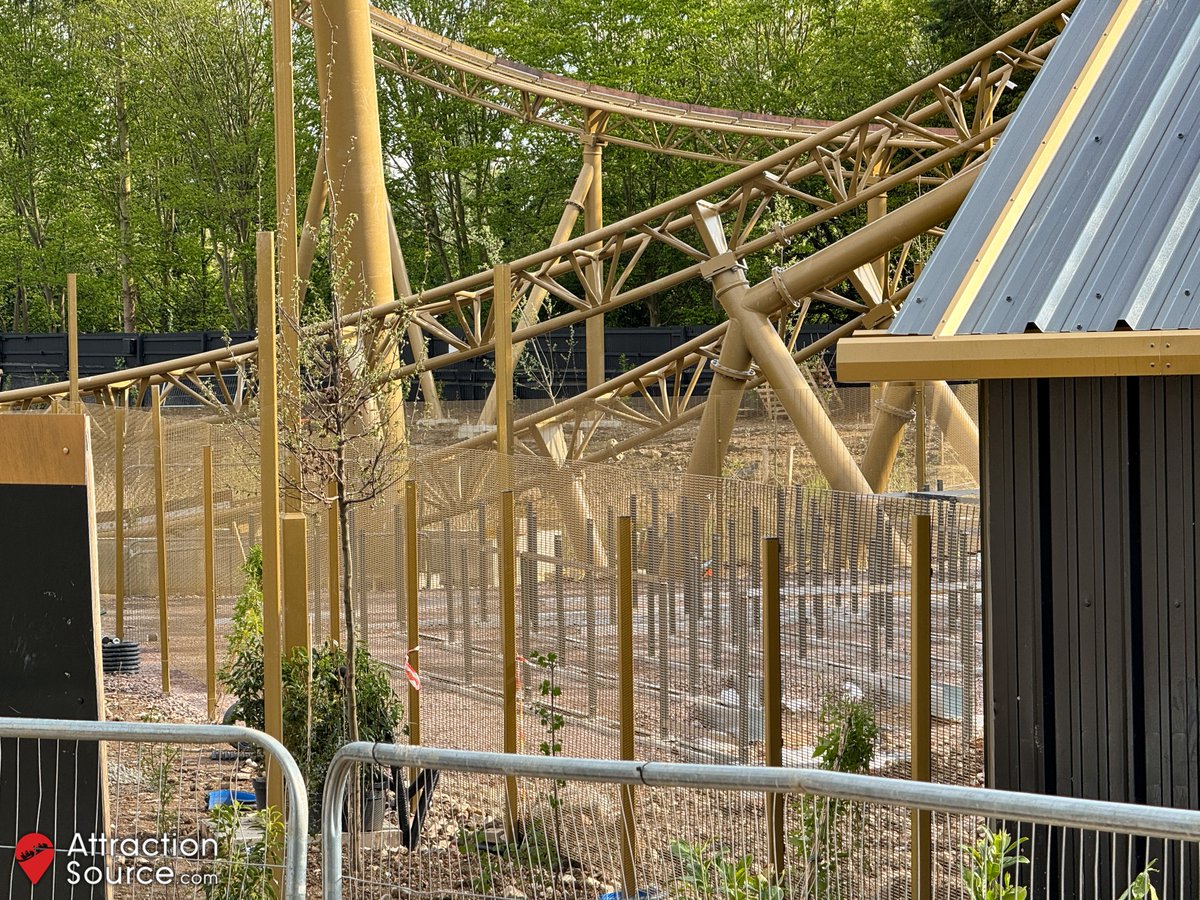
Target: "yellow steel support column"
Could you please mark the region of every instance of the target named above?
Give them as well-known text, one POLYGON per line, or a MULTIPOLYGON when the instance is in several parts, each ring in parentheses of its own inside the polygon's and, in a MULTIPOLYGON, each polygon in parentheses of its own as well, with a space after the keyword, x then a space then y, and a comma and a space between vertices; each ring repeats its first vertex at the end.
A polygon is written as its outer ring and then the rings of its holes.
MULTIPOLYGON (((721 475, 724 459, 729 445, 752 362, 752 358, 742 334, 742 326, 735 320, 731 320, 724 336, 717 364, 712 366, 713 375, 687 474, 716 477, 721 475)), ((718 290, 716 278, 713 287, 718 290)))
MULTIPOLYGON (((274 235, 270 232, 258 232, 257 239, 258 394, 259 399, 261 503, 261 545, 263 564, 263 611, 264 705, 265 731, 282 741, 281 633, 280 588, 280 504, 277 385, 277 354, 274 235)), ((282 773, 274 766, 268 768, 268 803, 278 809, 282 809, 283 795, 282 773)))
POLYGON ((216 690, 217 670, 216 656, 215 599, 215 567, 212 446, 204 446, 202 450, 203 532, 205 587, 205 615, 207 710, 209 721, 215 721, 217 694, 216 690))
MULTIPOLYGON (((780 570, 780 541, 778 537, 763 537, 761 544, 761 572, 763 667, 764 765, 778 767, 783 765, 783 741, 780 570)), ((766 796, 767 863, 771 875, 779 880, 783 877, 786 867, 785 822, 785 794, 772 793, 766 796)))
POLYGON ((125 406, 117 406, 115 413, 114 439, 115 495, 114 522, 115 528, 114 564, 115 568, 115 599, 116 633, 117 638, 123 640, 125 636, 124 621, 125 587, 125 561, 124 540, 125 536, 124 483, 125 428, 126 412, 125 406))
POLYGON ((889 382, 884 385, 881 398, 875 403, 876 415, 863 460, 862 470, 873 491, 880 492, 887 489, 894 464, 903 436, 905 424, 913 418, 913 406, 915 394, 915 385, 909 382, 889 382))
MULTIPOLYGON (((930 516, 916 515, 911 520, 911 676, 910 680, 911 726, 911 774, 914 781, 931 781, 931 549, 930 516)), ((932 896, 932 866, 931 813, 926 810, 914 810, 910 813, 912 833, 912 884, 911 897, 915 900, 929 900, 932 896)))
POLYGON ((945 381, 928 382, 928 392, 933 416, 944 437, 951 445, 960 462, 968 471, 977 484, 979 483, 979 433, 978 428, 951 389, 945 381))
MULTIPOLYGON (((633 570, 632 521, 629 516, 622 516, 618 518, 617 551, 618 583, 617 587, 618 641, 618 677, 620 728, 619 743, 621 760, 635 759, 635 736, 633 618, 633 570)), ((632 786, 620 785, 622 834, 621 849, 622 885, 624 897, 638 897, 637 878, 637 838, 635 816, 635 799, 632 786)))
MULTIPOLYGON (((340 310, 344 316, 368 306, 390 303, 394 298, 388 223, 389 213, 383 164, 369 0, 329 0, 312 5, 312 23, 316 63, 321 76, 320 114, 324 132, 325 162, 330 202, 334 284, 340 310)), ((396 391, 388 399, 389 408, 377 410, 389 440, 404 441, 403 397, 396 391)), ((377 334, 371 351, 385 368, 395 368, 398 345, 377 334)))
POLYGON ((325 165, 325 152, 323 144, 318 152, 312 183, 307 201, 305 218, 300 231, 297 254, 297 306, 302 308, 311 275, 311 270, 321 229, 321 223, 327 199, 328 187, 325 165))
POLYGON ((159 636, 162 689, 165 694, 170 692, 170 669, 168 614, 168 580, 166 555, 165 458, 161 412, 161 386, 155 385, 151 390, 154 451, 156 533, 156 546, 159 604, 159 636))
POLYGON ((501 472, 500 486, 506 490, 511 484, 511 456, 513 449, 513 370, 511 270, 508 263, 495 265, 493 279, 493 297, 491 314, 494 328, 495 388, 497 407, 496 436, 501 472))
MULTIPOLYGON (((593 174, 592 166, 585 161, 575 182, 549 246, 552 247, 566 242, 570 237, 591 185, 593 174)), ((548 293, 541 286, 533 286, 521 310, 519 327, 524 328, 535 324, 548 293)), ((497 401, 495 386, 489 392, 478 424, 495 425, 497 401)), ((520 358, 526 342, 519 342, 513 345, 514 364, 520 358)))
POLYGON ((340 549, 336 500, 336 483, 332 481, 327 485, 327 557, 329 616, 329 640, 333 643, 341 644, 340 564, 340 549))
MULTIPOLYGON (((420 672, 419 633, 419 526, 417 482, 409 478, 405 483, 405 554, 407 645, 408 661, 416 672, 420 672)), ((409 723, 409 743, 415 746, 421 744, 420 693, 410 682, 408 693, 409 723)))
POLYGON ((388 231, 388 205, 384 172, 369 4, 366 0, 342 0, 338 2, 320 2, 313 4, 312 21, 317 64, 323 71, 324 93, 319 104, 325 136, 325 162, 329 185, 336 278, 342 314, 354 313, 366 305, 387 303, 394 299, 388 231))
MULTIPOLYGON (((588 109, 584 141, 584 162, 592 171, 584 209, 584 228, 587 233, 603 228, 603 179, 602 156, 605 142, 602 137, 604 122, 607 114, 588 109)), ((587 319, 585 326, 586 350, 587 387, 592 388, 605 382, 605 324, 603 315, 594 315, 587 319)), ((593 285, 597 293, 604 282, 602 264, 597 261, 590 267, 593 274, 593 285)), ((589 247, 594 251, 600 249, 600 243, 589 247)))
MULTIPOLYGON (((743 267, 731 259, 720 219, 713 207, 698 204, 692 211, 699 224, 698 230, 711 257, 708 263, 715 296, 739 328, 738 332, 750 354, 767 375, 778 399, 834 490, 869 492, 870 488, 828 417, 822 405, 800 373, 787 347, 766 313, 750 306, 746 301, 750 296, 743 267)), ((712 419, 717 441, 728 439, 737 410, 728 408, 744 389, 744 382, 739 387, 726 387, 726 395, 719 398, 712 419)), ((723 446, 719 443, 714 447, 711 442, 714 435, 702 428, 693 457, 711 455, 723 446)), ((749 377, 749 373, 727 372, 730 378, 749 377)), ((778 288, 770 281, 775 297, 778 305, 778 288)))
POLYGON ((309 608, 307 551, 307 518, 302 512, 283 514, 282 525, 282 536, 283 552, 282 563, 284 652, 288 653, 301 646, 306 654, 311 654, 311 638, 309 608))
POLYGON ((75 273, 67 274, 67 294, 68 310, 67 314, 68 336, 69 397, 71 413, 77 413, 81 412, 78 406, 80 402, 79 381, 79 363, 77 291, 77 277, 75 273))
MULTIPOLYGON (((501 494, 499 563, 502 640, 503 688, 503 752, 511 754, 518 753, 518 666, 516 648, 516 530, 514 496, 512 490, 503 490, 501 494)), ((516 777, 506 777, 505 829, 507 841, 513 842, 517 839, 520 814, 518 787, 516 777)))

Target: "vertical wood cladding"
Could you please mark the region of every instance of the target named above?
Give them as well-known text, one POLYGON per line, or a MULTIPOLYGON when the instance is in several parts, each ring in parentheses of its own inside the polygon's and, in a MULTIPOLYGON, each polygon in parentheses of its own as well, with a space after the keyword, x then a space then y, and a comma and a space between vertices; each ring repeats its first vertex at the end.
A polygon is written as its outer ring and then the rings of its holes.
POLYGON ((988 704, 988 781, 997 788, 1200 809, 1200 674, 1197 581, 1198 442, 1200 378, 1180 377, 987 381, 981 387, 985 565, 985 688, 988 704))

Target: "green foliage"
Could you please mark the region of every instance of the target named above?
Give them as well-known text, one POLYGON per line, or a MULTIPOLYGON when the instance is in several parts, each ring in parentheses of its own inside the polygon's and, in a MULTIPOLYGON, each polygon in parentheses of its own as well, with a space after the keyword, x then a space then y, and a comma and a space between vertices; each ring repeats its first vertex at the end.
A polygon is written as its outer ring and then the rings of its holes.
MULTIPOLYGON (((78 271, 82 329, 120 329, 124 277, 138 329, 239 329, 254 324, 254 233, 274 226, 269 8, 254 0, 48 0, 10 5, 0 22, 0 289, 0 330, 62 329, 65 272, 78 271)), ((820 118, 838 118, 888 95, 1038 5, 1037 0, 726 0, 619 0, 598 4, 575 0, 380 0, 380 5, 434 32, 552 72, 680 102, 820 118)), ((555 228, 579 164, 578 138, 508 117, 390 74, 381 77, 380 115, 390 175, 388 191, 413 287, 418 290, 472 273, 494 261, 542 249, 555 228)), ((727 172, 729 168, 611 145, 605 151, 605 221, 615 221, 727 172)), ((708 286, 697 280, 610 313, 611 325, 710 324, 722 319, 708 286)), ((313 48, 301 31, 295 44, 299 209, 304 210, 320 135, 313 48)), ((677 251, 657 243, 647 250, 628 290, 678 264, 677 251)), ((320 253, 309 297, 329 295, 328 256, 320 253)), ((837 237, 824 229, 797 256, 837 237)))
MULTIPOLYGON (((538 687, 538 693, 542 699, 534 705, 534 709, 542 728, 543 737, 539 744, 539 750, 543 755, 551 757, 558 756, 562 749, 558 734, 565 726, 565 718, 559 710, 558 702, 563 690, 557 681, 558 655, 553 652, 544 653, 533 650, 530 661, 543 671, 544 675, 538 687)), ((552 784, 548 799, 550 807, 556 847, 561 845, 561 798, 560 791, 566 784, 565 780, 555 779, 552 784)))
POLYGON ((226 647, 226 662, 217 675, 225 689, 236 698, 238 715, 249 727, 263 730, 265 726, 263 691, 264 670, 262 640, 263 631, 262 594, 262 548, 256 545, 250 550, 242 567, 244 578, 243 589, 236 600, 226 647))
POLYGON ((837 693, 830 693, 824 698, 819 715, 819 723, 823 731, 815 746, 814 755, 819 761, 819 767, 826 770, 860 774, 868 773, 874 756, 878 727, 872 707, 864 700, 856 700, 837 693))
POLYGON ((155 824, 157 834, 170 833, 175 822, 172 806, 177 794, 179 780, 177 775, 180 758, 180 747, 173 745, 151 745, 141 758, 142 782, 156 794, 155 824))
POLYGON ((215 807, 209 814, 213 834, 217 841, 220 855, 212 867, 217 881, 205 887, 205 896, 211 900, 274 900, 277 896, 272 877, 272 867, 280 865, 284 833, 283 819, 274 807, 253 811, 248 817, 262 829, 263 837, 247 844, 242 844, 236 840, 243 818, 249 812, 246 806, 236 803, 215 807))
POLYGON ((723 850, 713 848, 707 844, 695 844, 675 839, 670 844, 669 854, 677 861, 683 874, 674 882, 682 896, 702 900, 783 900, 783 888, 756 868, 752 856, 746 855, 735 859, 726 857, 723 850))
MULTIPOLYGON (((311 660, 297 647, 281 661, 284 743, 300 764, 308 786, 312 822, 316 824, 327 770, 335 751, 348 740, 345 688, 347 653, 340 646, 326 642, 312 650, 311 660)), ((264 664, 262 645, 262 550, 256 546, 251 550, 244 565, 245 585, 236 603, 227 647, 228 661, 219 674, 222 683, 235 698, 240 717, 250 728, 265 728, 263 693, 264 664)), ((387 667, 372 657, 365 647, 359 646, 356 653, 356 714, 360 740, 392 742, 399 732, 404 709, 392 686, 387 667)))
POLYGON ((1029 862, 1020 852, 1020 845, 1026 842, 1025 838, 1015 839, 1005 830, 994 832, 984 826, 982 835, 974 845, 963 847, 967 854, 967 863, 962 869, 962 876, 970 900, 1025 900, 1028 893, 1027 888, 1013 884, 1012 877, 1018 867, 1029 862))
POLYGON ((497 867, 491 857, 507 860, 526 870, 560 871, 567 864, 557 849, 558 845, 545 831, 538 822, 534 821, 524 828, 518 841, 496 843, 485 831, 459 831, 456 844, 461 853, 479 857, 482 872, 477 880, 482 884, 491 884, 494 880, 497 867))
POLYGON ((1151 880, 1151 875, 1157 870, 1156 861, 1152 860, 1142 872, 1138 874, 1134 880, 1118 900, 1158 900, 1158 894, 1151 880))
MULTIPOLYGON (((329 766, 334 754, 348 739, 345 693, 346 652, 340 647, 327 642, 312 650, 311 665, 300 647, 295 649, 283 660, 284 743, 300 764, 308 789, 313 822, 318 824, 322 795, 329 766)), ((356 653, 356 709, 360 741, 393 742, 402 731, 403 706, 394 690, 386 667, 360 645, 356 653)))
MULTIPOLYGON (((861 811, 836 799, 814 797, 798 799, 800 828, 788 836, 802 862, 800 877, 820 897, 840 889, 839 874, 843 863, 849 858, 855 836, 862 830, 861 811)), ((826 770, 862 774, 868 773, 874 756, 878 729, 873 710, 867 702, 831 692, 824 697, 819 715, 819 722, 822 732, 814 748, 819 767, 826 770)))

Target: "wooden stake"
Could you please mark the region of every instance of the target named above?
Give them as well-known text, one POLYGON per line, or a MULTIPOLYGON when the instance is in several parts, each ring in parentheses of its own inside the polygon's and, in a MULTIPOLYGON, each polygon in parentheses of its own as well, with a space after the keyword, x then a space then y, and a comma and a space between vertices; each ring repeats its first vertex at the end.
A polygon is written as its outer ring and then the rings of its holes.
POLYGON ((500 455, 501 488, 508 489, 511 485, 512 474, 511 467, 513 416, 513 382, 511 268, 506 262, 495 266, 493 276, 493 296, 492 315, 495 337, 494 345, 497 410, 496 425, 497 450, 500 455))
POLYGON ((168 611, 168 582, 166 552, 165 467, 161 412, 161 386, 155 385, 151 390, 154 449, 156 533, 159 603, 159 633, 162 689, 165 694, 170 694, 168 611))
MULTIPOLYGON (((416 672, 420 672, 419 633, 419 525, 416 480, 410 479, 405 482, 405 561, 407 582, 406 586, 408 661, 416 672)), ((421 744, 420 713, 420 695, 418 690, 410 684, 408 692, 409 716, 409 743, 415 746, 421 744)))
MULTIPOLYGON (((633 553, 632 520, 631 516, 619 516, 618 521, 617 550, 618 582, 618 670, 620 725, 620 759, 631 760, 635 757, 633 610, 633 553)), ((632 786, 622 784, 620 788, 622 823, 621 860, 624 897, 637 898, 637 839, 635 817, 635 800, 632 786)))
MULTIPOLYGON (((503 752, 513 754, 518 752, 518 666, 516 650, 516 541, 515 502, 513 492, 505 489, 501 494, 500 551, 500 565, 503 684, 503 752)), ((515 841, 518 833, 517 826, 520 816, 518 789, 516 777, 506 777, 506 801, 505 824, 506 837, 511 842, 515 841)), ((497 410, 503 415, 503 406, 497 410)))
POLYGON ((125 638, 124 619, 125 587, 125 563, 124 540, 125 525, 124 506, 124 466, 126 409, 122 406, 116 408, 114 440, 115 444, 115 545, 114 549, 115 583, 116 635, 121 640, 125 638))
MULTIPOLYGON (((277 353, 274 233, 257 232, 257 306, 258 338, 261 505, 261 545, 263 565, 263 601, 264 715, 266 732, 277 739, 283 739, 282 706, 281 656, 280 482, 279 473, 277 353)), ((268 766, 268 804, 282 810, 283 800, 283 774, 277 767, 268 766)))
POLYGON ((216 664, 215 589, 214 515, 213 500, 213 467, 211 446, 204 446, 202 450, 203 502, 203 537, 205 584, 206 677, 209 721, 215 721, 217 694, 216 688, 217 668, 216 664))
MULTIPOLYGON (((930 516, 918 514, 911 519, 911 678, 910 682, 912 774, 913 781, 929 781, 931 777, 931 552, 930 516)), ((911 894, 914 900, 932 900, 932 865, 931 814, 928 810, 913 810, 911 814, 912 842, 912 856, 911 867, 913 882, 911 894)))
MULTIPOLYGON (((771 767, 783 766, 783 744, 780 575, 780 542, 778 537, 763 537, 761 544, 762 569, 761 573, 762 617, 764 745, 764 764, 771 767)), ((785 794, 769 793, 766 797, 767 863, 772 874, 777 878, 782 877, 786 867, 785 844, 785 794)))

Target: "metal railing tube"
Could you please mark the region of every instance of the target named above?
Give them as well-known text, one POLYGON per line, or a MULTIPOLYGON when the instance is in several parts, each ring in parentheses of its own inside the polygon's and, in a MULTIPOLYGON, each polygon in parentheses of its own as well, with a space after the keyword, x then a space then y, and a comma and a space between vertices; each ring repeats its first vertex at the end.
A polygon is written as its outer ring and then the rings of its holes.
POLYGON ((327 892, 332 874, 340 875, 340 816, 332 817, 331 810, 340 810, 345 793, 343 776, 352 763, 434 769, 464 773, 636 785, 651 787, 808 794, 860 802, 921 809, 950 814, 1012 820, 1068 828, 1128 833, 1171 840, 1200 841, 1200 812, 1186 810, 929 783, 811 769, 627 761, 517 755, 357 742, 343 746, 334 757, 326 787, 322 829, 325 850, 337 848, 336 860, 327 855, 324 861, 327 892))
POLYGON ((51 739, 73 741, 112 741, 138 743, 202 744, 250 743, 259 747, 281 767, 287 794, 283 896, 289 900, 300 900, 306 893, 308 805, 303 776, 295 760, 282 743, 267 734, 244 726, 145 722, 103 722, 51 719, 0 717, 0 739, 51 739))

